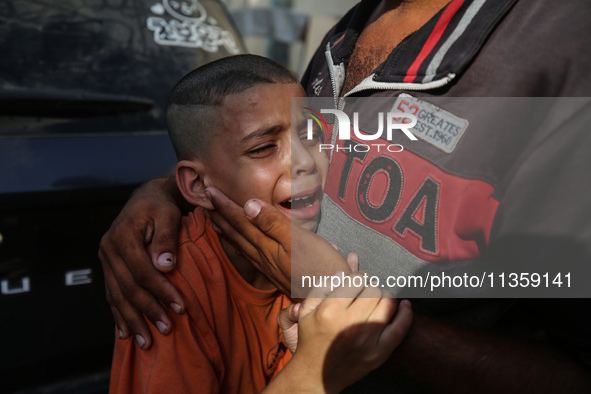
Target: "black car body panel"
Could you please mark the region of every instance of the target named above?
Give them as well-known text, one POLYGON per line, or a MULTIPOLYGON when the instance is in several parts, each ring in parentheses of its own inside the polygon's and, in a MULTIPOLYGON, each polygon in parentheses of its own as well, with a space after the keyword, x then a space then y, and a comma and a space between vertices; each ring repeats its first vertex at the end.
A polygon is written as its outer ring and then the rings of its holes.
POLYGON ((106 390, 115 330, 105 298, 102 274, 97 256, 98 242, 135 187, 153 177, 169 175, 175 167, 176 159, 166 133, 164 113, 167 94, 177 80, 189 71, 206 62, 242 51, 243 45, 220 1, 126 0, 1 0, 0 5, 0 332, 0 392, 100 392, 106 390))

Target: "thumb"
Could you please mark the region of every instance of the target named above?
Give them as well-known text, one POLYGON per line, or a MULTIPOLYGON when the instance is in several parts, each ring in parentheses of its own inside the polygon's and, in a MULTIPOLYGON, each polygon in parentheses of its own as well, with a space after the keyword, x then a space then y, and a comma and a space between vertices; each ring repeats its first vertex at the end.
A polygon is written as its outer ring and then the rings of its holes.
POLYGON ((355 272, 359 270, 359 259, 357 254, 355 253, 349 253, 347 256, 347 263, 352 272, 355 272))
POLYGON ((176 263, 176 256, 178 249, 178 236, 180 217, 166 215, 166 217, 155 220, 154 227, 154 231, 151 244, 151 256, 154 267, 161 272, 169 272, 173 270, 176 263))
POLYGON ((248 200, 243 208, 239 206, 222 192, 211 186, 206 189, 206 193, 215 207, 215 211, 221 215, 234 230, 251 243, 260 247, 261 235, 276 241, 282 245, 291 238, 291 222, 289 218, 277 209, 269 204, 257 199, 248 200))
POLYGON ((253 224, 269 237, 274 239, 280 243, 291 236, 291 223, 290 219, 278 210, 265 202, 256 199, 252 199, 247 201, 244 207, 244 212, 253 224))
POLYGON ((292 354, 296 352, 297 348, 298 340, 298 324, 299 310, 301 304, 297 303, 291 305, 287 308, 281 311, 278 317, 278 321, 279 325, 283 332, 285 343, 292 354))
POLYGON ((400 345, 400 343, 404 340, 412 326, 413 314, 411 303, 407 300, 404 300, 399 303, 396 313, 392 322, 387 325, 383 331, 378 341, 382 349, 384 349, 386 356, 389 356, 390 352, 400 345))
POLYGON ((283 331, 287 331, 291 327, 298 322, 299 311, 301 304, 297 303, 289 306, 281 311, 278 316, 278 323, 280 327, 283 331))

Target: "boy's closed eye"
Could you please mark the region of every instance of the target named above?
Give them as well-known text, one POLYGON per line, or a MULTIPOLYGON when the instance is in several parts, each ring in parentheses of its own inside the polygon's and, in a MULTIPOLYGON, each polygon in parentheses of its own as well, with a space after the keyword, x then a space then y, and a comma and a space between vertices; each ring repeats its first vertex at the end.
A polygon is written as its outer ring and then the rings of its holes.
POLYGON ((255 148, 248 151, 247 154, 254 157, 259 158, 266 157, 274 152, 274 151, 278 146, 274 143, 270 143, 265 145, 256 147, 255 148))

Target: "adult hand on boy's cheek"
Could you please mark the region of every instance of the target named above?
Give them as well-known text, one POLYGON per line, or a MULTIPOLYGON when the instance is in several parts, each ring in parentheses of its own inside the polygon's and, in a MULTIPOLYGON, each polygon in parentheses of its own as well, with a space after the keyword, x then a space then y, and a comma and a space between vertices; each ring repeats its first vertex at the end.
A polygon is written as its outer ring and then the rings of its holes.
POLYGON ((272 206, 260 200, 249 200, 245 205, 244 209, 236 204, 217 189, 210 187, 206 190, 215 208, 209 215, 226 238, 283 293, 294 298, 301 298, 306 296, 308 290, 296 285, 303 283, 300 278, 304 275, 330 275, 337 271, 350 271, 344 258, 326 241, 318 235, 299 226, 293 225, 288 217, 272 206), (292 289, 292 276, 294 287, 292 289))
POLYGON ((132 334, 142 349, 150 347, 152 339, 142 313, 164 334, 170 332, 171 323, 166 312, 158 300, 171 307, 175 312, 180 313, 184 307, 183 301, 175 288, 156 270, 169 271, 173 269, 177 247, 177 236, 181 213, 174 200, 164 191, 169 181, 160 179, 151 182, 137 191, 125 206, 109 230, 103 237, 100 244, 99 255, 105 276, 106 295, 122 340, 132 334), (151 257, 146 250, 146 245, 152 243, 151 257))

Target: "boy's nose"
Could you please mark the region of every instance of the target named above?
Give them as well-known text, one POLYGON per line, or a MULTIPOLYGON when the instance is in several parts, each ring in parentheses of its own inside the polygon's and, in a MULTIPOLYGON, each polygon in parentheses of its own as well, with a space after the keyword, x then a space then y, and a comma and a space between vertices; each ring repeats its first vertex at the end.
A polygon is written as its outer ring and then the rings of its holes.
POLYGON ((308 150, 304 147, 299 139, 295 140, 297 141, 292 141, 291 146, 291 173, 292 177, 307 175, 316 172, 316 164, 314 159, 308 150))

